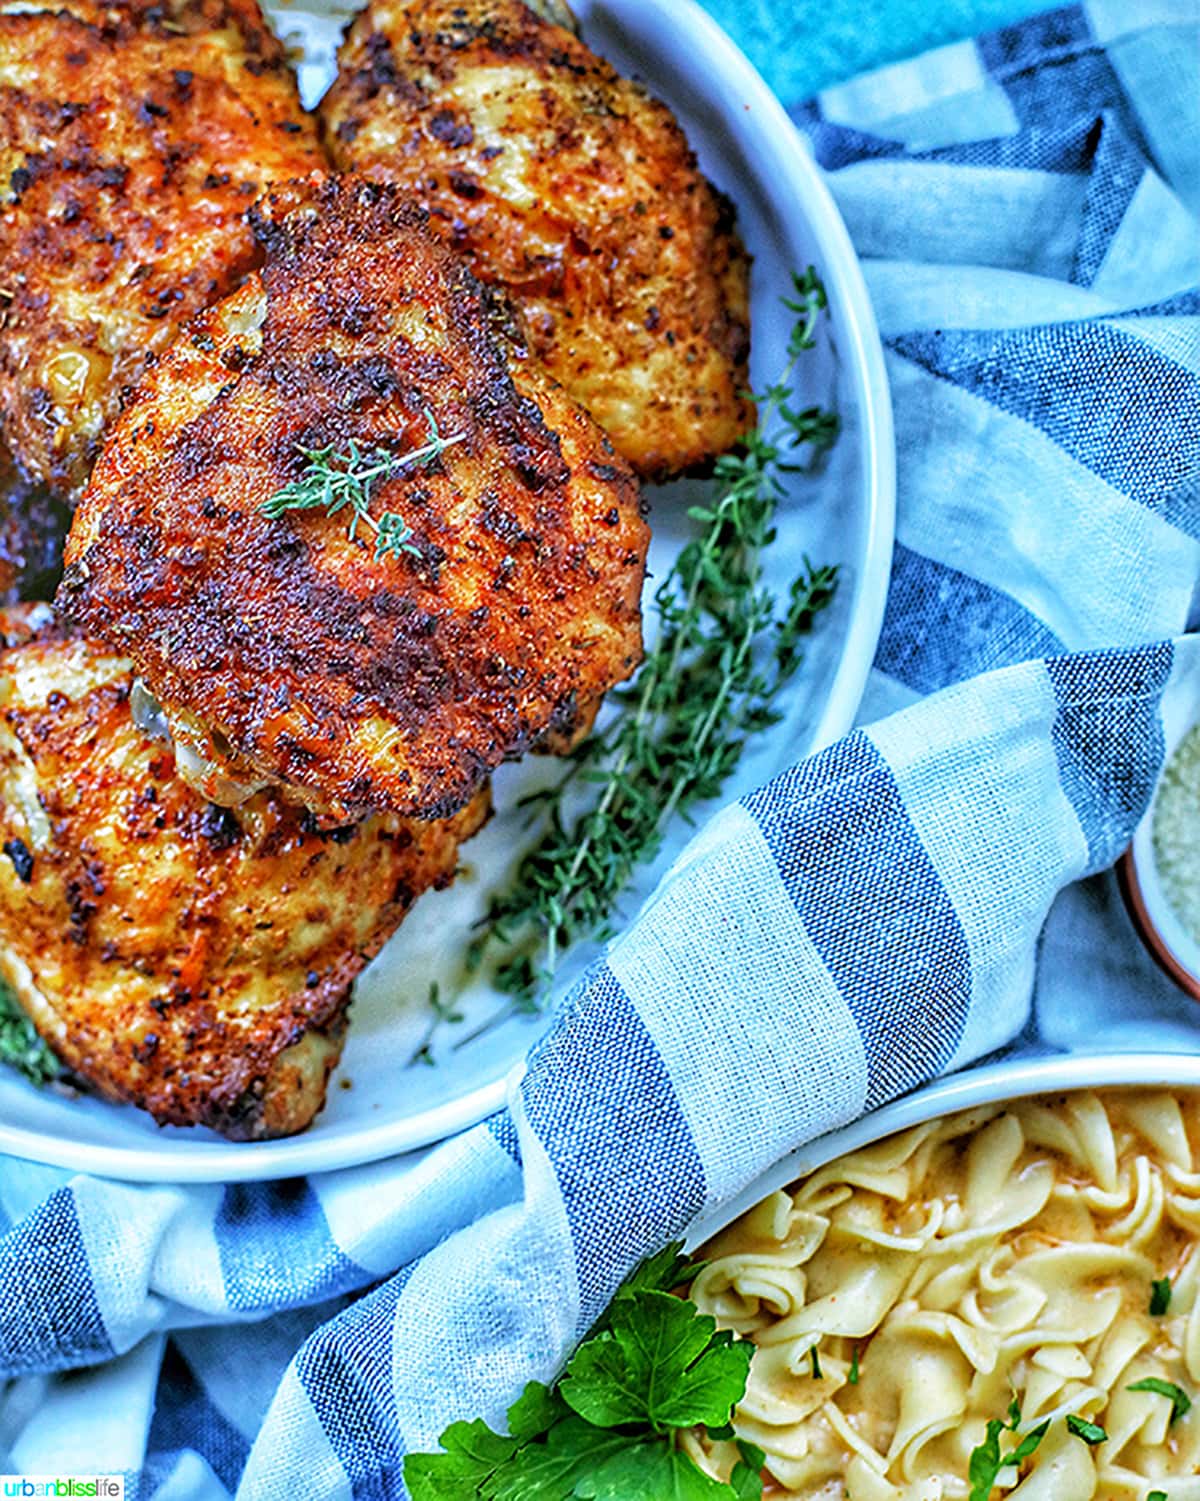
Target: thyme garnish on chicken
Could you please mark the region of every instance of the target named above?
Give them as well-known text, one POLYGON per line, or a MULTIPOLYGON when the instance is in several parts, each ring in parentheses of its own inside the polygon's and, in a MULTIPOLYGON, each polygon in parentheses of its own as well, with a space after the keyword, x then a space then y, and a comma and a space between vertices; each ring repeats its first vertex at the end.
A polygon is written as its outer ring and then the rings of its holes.
POLYGON ((471 952, 476 966, 491 958, 496 985, 524 1010, 544 997, 566 948, 583 937, 608 936, 608 923, 637 868, 655 858, 671 819, 715 797, 737 765, 746 741, 779 720, 776 698, 802 662, 802 641, 834 595, 837 569, 805 564, 782 604, 763 583, 764 554, 774 539, 773 517, 784 492, 782 476, 797 469, 798 449, 824 450, 836 439, 837 418, 815 407, 799 410, 791 404, 790 376, 801 353, 813 347, 816 320, 826 304, 824 288, 810 267, 785 305, 796 315, 784 375, 760 397, 760 425, 739 450, 716 461, 719 499, 689 511, 702 533, 685 546, 654 597, 662 631, 633 685, 615 696, 620 708, 608 729, 582 743, 566 775, 554 787, 525 799, 542 813, 543 832, 519 864, 510 891, 493 900, 471 952), (572 818, 567 808, 587 783, 598 789, 590 807, 572 818))
POLYGON ((338 452, 334 444, 316 450, 297 445, 297 451, 308 461, 304 474, 270 496, 260 509, 271 520, 293 510, 323 509, 328 517, 350 508, 348 536, 353 541, 360 523, 374 533, 376 561, 389 554, 399 558, 404 552, 420 558, 422 552, 412 541, 413 531, 402 515, 386 510, 376 518, 371 511, 372 488, 379 480, 390 478, 416 465, 432 463, 448 448, 464 439, 461 434, 446 438, 440 437, 431 414, 426 414, 431 436, 423 446, 399 454, 383 449, 363 452, 352 438, 345 453, 338 452))

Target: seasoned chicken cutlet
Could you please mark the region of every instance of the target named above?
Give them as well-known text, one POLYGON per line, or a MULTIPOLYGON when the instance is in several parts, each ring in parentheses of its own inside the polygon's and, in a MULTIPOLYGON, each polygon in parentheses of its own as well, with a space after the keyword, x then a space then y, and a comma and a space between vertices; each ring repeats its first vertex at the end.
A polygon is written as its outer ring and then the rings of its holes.
POLYGON ((647 541, 636 480, 597 426, 527 351, 504 309, 424 227, 424 215, 383 185, 332 179, 275 196, 257 221, 266 263, 240 291, 198 319, 157 365, 114 429, 73 523, 59 600, 83 627, 128 653, 168 715, 177 743, 210 768, 209 794, 230 800, 258 782, 277 783, 325 817, 343 821, 373 809, 433 818, 458 810, 499 762, 570 730, 641 658, 640 599, 647 541), (312 509, 278 508, 297 485, 312 509), (362 504, 327 514, 349 488, 362 504))
POLYGON ((350 27, 336 80, 319 109, 327 149, 338 168, 392 181, 429 210, 432 224, 484 280, 507 291, 524 315, 533 349, 644 477, 656 479, 701 467, 733 445, 754 423, 748 388, 748 262, 734 231, 732 208, 702 177, 683 132, 667 108, 595 55, 577 36, 515 0, 372 0, 350 27))
POLYGON ((424 889, 451 881, 459 845, 487 816, 486 790, 455 819, 441 823, 381 817, 331 834, 318 833, 310 816, 265 792, 235 811, 206 804, 177 774, 170 744, 139 729, 131 715, 131 664, 96 643, 44 624, 28 606, 0 614, 0 768, 0 972, 57 1056, 110 1099, 138 1104, 163 1124, 204 1124, 237 1139, 285 1135, 306 1127, 323 1103, 327 1078, 340 1054, 351 982, 424 889))
POLYGON ((70 495, 84 482, 105 426, 118 409, 123 387, 136 383, 150 358, 169 343, 183 320, 236 286, 257 256, 245 213, 267 183, 307 173, 322 164, 313 126, 303 111, 281 47, 267 28, 256 0, 69 0, 60 8, 0 3, 0 435, 29 477, 70 495))

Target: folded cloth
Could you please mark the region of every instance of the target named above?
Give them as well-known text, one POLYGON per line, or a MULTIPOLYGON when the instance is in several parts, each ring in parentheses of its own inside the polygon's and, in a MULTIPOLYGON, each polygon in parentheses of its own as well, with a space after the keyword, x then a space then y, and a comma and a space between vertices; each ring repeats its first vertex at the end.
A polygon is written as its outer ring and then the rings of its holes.
POLYGON ((1181 104, 1168 130, 1161 103, 1194 63, 1197 7, 1159 0, 1151 11, 1094 0, 840 87, 796 111, 865 260, 886 343, 899 432, 900 520, 888 612, 860 730, 717 816, 685 852, 642 914, 577 989, 495 1119, 429 1152, 302 1182, 196 1189, 110 1184, 9 1160, 0 1165, 0 1202, 10 1225, 0 1244, 0 1359, 10 1380, 0 1410, 9 1471, 123 1471, 144 1497, 402 1496, 401 1459, 460 1416, 498 1417, 525 1379, 550 1376, 632 1264, 789 1149, 935 1075, 1007 1046, 1043 1050, 1111 1034, 1123 1045, 1195 1046, 1192 1012, 1142 960, 1104 875, 1146 806, 1162 754, 1160 706, 1168 693, 1200 703, 1200 642, 1186 636, 1200 565, 1200 238, 1179 194, 1200 151, 1197 109, 1181 104))

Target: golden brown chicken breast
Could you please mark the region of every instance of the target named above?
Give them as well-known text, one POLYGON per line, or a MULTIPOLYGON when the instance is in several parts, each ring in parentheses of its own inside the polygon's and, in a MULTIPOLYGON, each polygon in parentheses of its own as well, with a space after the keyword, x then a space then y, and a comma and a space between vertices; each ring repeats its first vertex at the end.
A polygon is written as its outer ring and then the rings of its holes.
POLYGON ((177 774, 170 744, 139 729, 131 714, 131 664, 102 647, 43 623, 26 607, 0 616, 0 805, 0 972, 57 1056, 109 1098, 136 1103, 162 1123, 206 1125, 237 1139, 284 1135, 306 1127, 323 1103, 327 1078, 340 1053, 351 982, 423 889, 449 883, 458 846, 487 815, 486 791, 452 821, 407 823, 388 816, 323 835, 302 811, 262 792, 235 811, 206 804, 177 774))
POLYGON ((209 793, 228 797, 259 779, 279 784, 327 817, 344 820, 372 809, 441 817, 464 805, 492 767, 549 734, 566 732, 609 686, 631 674, 641 655, 640 598, 648 536, 633 475, 592 420, 528 353, 492 297, 423 226, 423 216, 384 185, 332 180, 276 197, 258 225, 267 249, 262 275, 198 320, 156 367, 115 428, 73 524, 60 600, 86 629, 128 652, 169 716, 176 739, 227 777, 209 793))
POLYGON ((571 32, 540 17, 519 0, 373 0, 353 23, 341 53, 339 76, 319 108, 326 145, 337 167, 395 182, 431 213, 432 224, 484 280, 507 290, 525 316, 533 349, 644 477, 657 479, 701 466, 732 446, 753 423, 748 388, 748 263, 734 232, 731 206, 702 178, 683 132, 667 108, 613 70, 571 32))
POLYGON ((9 2, 0 6, 0 434, 28 475, 69 494, 83 483, 105 425, 117 409, 123 387, 137 382, 148 359, 169 342, 183 320, 235 286, 255 260, 255 245, 244 215, 266 183, 311 171, 322 161, 312 124, 300 108, 293 77, 254 0, 69 0, 60 8, 9 2))

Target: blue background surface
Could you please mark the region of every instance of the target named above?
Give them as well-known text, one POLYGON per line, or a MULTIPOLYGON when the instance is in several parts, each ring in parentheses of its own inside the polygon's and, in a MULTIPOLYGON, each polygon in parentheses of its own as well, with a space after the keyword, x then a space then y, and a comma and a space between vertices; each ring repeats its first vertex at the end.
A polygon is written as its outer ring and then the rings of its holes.
POLYGON ((782 99, 789 104, 807 98, 825 86, 938 45, 970 37, 1050 8, 1045 0, 701 0, 705 6, 738 42, 782 99))

